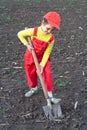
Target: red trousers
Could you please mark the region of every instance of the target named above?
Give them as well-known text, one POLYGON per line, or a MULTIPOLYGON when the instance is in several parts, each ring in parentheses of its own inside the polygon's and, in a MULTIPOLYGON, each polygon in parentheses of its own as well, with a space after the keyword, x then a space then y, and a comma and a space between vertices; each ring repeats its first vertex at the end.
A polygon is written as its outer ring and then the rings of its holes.
MULTIPOLYGON (((31 52, 30 53, 27 49, 24 56, 24 66, 25 70, 28 83, 28 86, 31 88, 35 88, 37 86, 38 82, 36 69, 33 59, 31 52)), ((50 91, 48 92, 53 91, 53 87, 52 76, 50 68, 50 60, 49 58, 43 70, 43 76, 47 89, 47 91, 50 91)), ((42 57, 39 56, 38 59, 39 64, 40 62, 42 58, 42 57)))

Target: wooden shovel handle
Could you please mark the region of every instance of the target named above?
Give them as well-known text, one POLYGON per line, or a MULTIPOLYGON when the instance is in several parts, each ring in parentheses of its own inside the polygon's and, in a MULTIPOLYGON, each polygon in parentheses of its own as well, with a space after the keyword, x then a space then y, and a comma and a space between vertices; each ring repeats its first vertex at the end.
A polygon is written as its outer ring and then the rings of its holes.
MULTIPOLYGON (((38 74, 40 81, 44 94, 45 98, 48 99, 48 94, 46 89, 46 85, 45 85, 43 77, 40 71, 40 65, 39 65, 37 57, 35 52, 33 48, 32 51, 32 53, 34 60, 35 65, 38 72, 38 74)), ((33 46, 29 37, 28 38, 28 42, 31 47, 33 47, 33 46)))

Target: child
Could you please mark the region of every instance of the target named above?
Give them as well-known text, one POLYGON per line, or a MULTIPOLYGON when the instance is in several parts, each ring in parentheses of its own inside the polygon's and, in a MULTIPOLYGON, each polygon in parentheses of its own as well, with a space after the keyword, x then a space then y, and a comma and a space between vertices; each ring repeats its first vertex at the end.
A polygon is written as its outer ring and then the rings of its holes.
POLYGON ((32 49, 34 49, 36 53, 38 60, 39 64, 40 64, 41 73, 43 73, 43 75, 47 90, 49 98, 50 98, 51 102, 55 104, 61 101, 61 99, 59 98, 54 98, 52 92, 53 92, 53 88, 52 75, 50 69, 50 54, 52 50, 54 43, 54 39, 55 41, 53 34, 51 32, 56 29, 60 30, 60 24, 61 20, 60 15, 56 12, 48 12, 48 13, 44 15, 41 25, 38 27, 33 28, 29 28, 19 32, 18 33, 17 35, 20 40, 27 48, 27 49, 24 56, 24 66, 28 83, 28 85, 30 88, 30 90, 26 93, 25 94, 26 97, 30 97, 34 94, 38 92, 37 79, 37 72, 32 55, 32 49), (33 48, 30 46, 26 38, 27 37, 29 37, 31 39, 33 46, 33 48))

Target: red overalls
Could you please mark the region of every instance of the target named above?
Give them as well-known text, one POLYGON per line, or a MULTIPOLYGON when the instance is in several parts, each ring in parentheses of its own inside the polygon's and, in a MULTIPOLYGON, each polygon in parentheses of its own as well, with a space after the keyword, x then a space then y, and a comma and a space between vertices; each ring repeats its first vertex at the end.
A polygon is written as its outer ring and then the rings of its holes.
MULTIPOLYGON (((37 85, 37 74, 36 69, 32 55, 32 53, 27 49, 24 56, 24 67, 26 72, 26 76, 28 81, 28 84, 30 88, 35 88, 37 85)), ((54 40, 54 39, 53 35, 49 40, 48 42, 45 42, 41 40, 37 39, 34 37, 33 37, 32 42, 34 48, 38 59, 39 64, 40 63, 42 59, 44 52, 48 44, 54 40)), ((50 58, 49 58, 43 70, 43 75, 44 79, 47 89, 47 91, 53 91, 52 75, 50 69, 50 58)), ((36 28, 38 27, 34 28, 34 32, 33 36, 34 36, 38 35, 37 34, 38 28, 36 28)))

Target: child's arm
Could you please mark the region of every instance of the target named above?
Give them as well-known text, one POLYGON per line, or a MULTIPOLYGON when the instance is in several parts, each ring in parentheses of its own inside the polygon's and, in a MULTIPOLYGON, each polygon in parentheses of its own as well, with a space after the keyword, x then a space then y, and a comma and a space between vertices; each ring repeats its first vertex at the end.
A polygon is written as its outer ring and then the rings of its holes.
POLYGON ((31 37, 33 34, 33 28, 29 28, 31 29, 26 29, 21 31, 17 33, 17 35, 20 40, 24 45, 28 45, 28 41, 27 41, 26 37, 31 37))
POLYGON ((54 40, 53 42, 49 44, 45 51, 41 62, 40 63, 41 67, 44 67, 49 57, 51 52, 54 45, 54 40))

